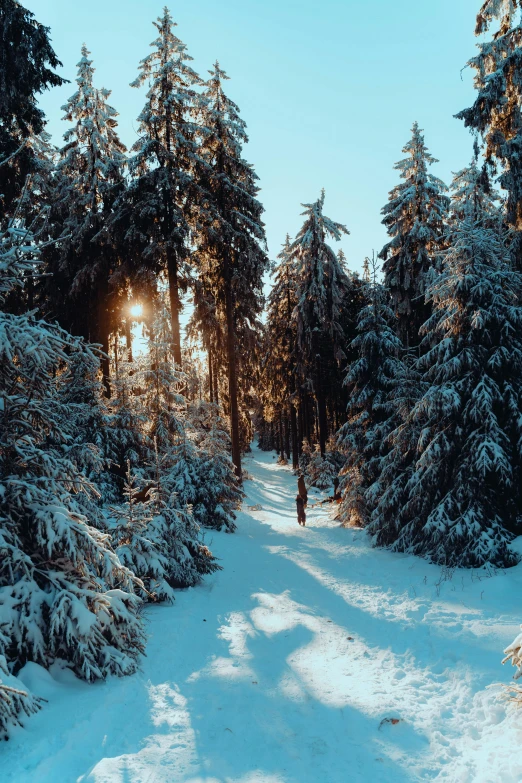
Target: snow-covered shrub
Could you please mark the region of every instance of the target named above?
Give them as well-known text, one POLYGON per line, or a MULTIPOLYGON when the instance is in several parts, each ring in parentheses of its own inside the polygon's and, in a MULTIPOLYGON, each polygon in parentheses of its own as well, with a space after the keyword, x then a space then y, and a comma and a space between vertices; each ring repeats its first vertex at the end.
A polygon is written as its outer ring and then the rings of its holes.
POLYGON ((299 469, 305 478, 306 479, 308 473, 308 469, 312 458, 312 451, 311 447, 307 438, 305 438, 302 443, 302 449, 301 453, 299 457, 299 469))
POLYGON ((330 435, 326 444, 325 455, 325 459, 330 463, 337 473, 339 473, 345 462, 345 455, 340 444, 335 435, 330 435))
MULTIPOLYGON (((142 376, 144 389, 143 399, 150 421, 148 433, 150 440, 155 439, 161 462, 161 483, 164 493, 162 499, 171 514, 173 508, 184 516, 185 522, 180 527, 187 552, 199 552, 198 548, 202 543, 199 526, 234 529, 234 511, 239 505, 242 494, 234 473, 230 457, 230 441, 216 405, 204 403, 194 404, 188 407, 180 391, 184 382, 184 375, 174 370, 170 355, 171 339, 168 310, 161 308, 155 321, 149 347, 148 364, 142 376), (187 506, 191 506, 191 513, 187 513, 187 506)), ((149 460, 149 477, 155 481, 157 457, 151 452, 149 460)), ((198 557, 198 564, 208 566, 208 558, 201 562, 198 557)))
POLYGON ((334 479, 338 475, 338 471, 331 462, 321 456, 320 447, 317 443, 315 449, 308 467, 306 477, 308 486, 312 486, 322 490, 332 487, 334 479))
MULTIPOLYGON (((90 524, 79 496, 97 491, 76 465, 74 421, 62 390, 72 380, 68 362, 72 353, 87 350, 79 340, 31 315, 14 315, 0 311, 0 549, 0 630, 7 641, 3 650, 9 670, 15 671, 29 660, 48 666, 56 657, 66 661, 79 676, 90 681, 111 674, 123 675, 135 671, 144 643, 143 625, 138 615, 139 599, 134 593, 135 577, 122 565, 112 549, 108 535, 90 524)), ((20 283, 24 269, 34 268, 36 250, 24 227, 10 228, 0 236, 0 297, 20 283)))
POLYGON ((136 485, 136 477, 132 473, 129 460, 124 488, 125 504, 111 508, 110 530, 113 546, 121 562, 137 576, 143 584, 142 597, 146 600, 172 602, 173 592, 167 578, 168 561, 163 553, 166 543, 162 536, 158 536, 156 530, 152 530, 152 501, 149 495, 144 501, 138 499, 141 490, 136 485))
MULTIPOLYGON (((0 739, 7 739, 11 728, 17 725, 21 725, 20 716, 23 715, 29 716, 37 712, 40 707, 40 700, 20 687, 20 683, 9 673, 4 655, 0 654, 0 739)), ((2 649, 1 636, 0 638, 0 649, 2 649)))
POLYGON ((126 471, 126 466, 129 461, 140 478, 144 477, 143 467, 152 448, 152 442, 147 433, 147 425, 148 421, 147 406, 141 386, 143 367, 143 359, 131 361, 120 361, 111 382, 113 394, 110 400, 106 403, 107 411, 107 427, 104 435, 102 449, 103 455, 108 464, 108 471, 98 478, 97 482, 106 502, 118 503, 123 497, 126 471))
POLYGON ((235 513, 240 507, 243 493, 236 477, 230 455, 231 444, 225 421, 221 416, 217 405, 200 401, 190 406, 187 415, 187 432, 196 447, 196 452, 190 450, 187 439, 177 445, 187 460, 190 456, 196 481, 195 492, 191 501, 193 515, 197 524, 209 528, 220 529, 224 528, 231 532, 235 529, 235 513))
POLYGON ((203 575, 214 572, 219 568, 212 554, 201 540, 198 526, 194 521, 189 509, 177 507, 180 500, 168 489, 169 480, 162 467, 160 458, 157 454, 155 485, 147 494, 145 500, 138 499, 143 493, 136 485, 136 477, 132 475, 129 464, 125 487, 126 503, 118 508, 110 508, 116 521, 111 523, 111 532, 116 552, 123 563, 140 578, 144 585, 143 596, 147 601, 174 601, 174 588, 192 586, 198 583, 203 575))

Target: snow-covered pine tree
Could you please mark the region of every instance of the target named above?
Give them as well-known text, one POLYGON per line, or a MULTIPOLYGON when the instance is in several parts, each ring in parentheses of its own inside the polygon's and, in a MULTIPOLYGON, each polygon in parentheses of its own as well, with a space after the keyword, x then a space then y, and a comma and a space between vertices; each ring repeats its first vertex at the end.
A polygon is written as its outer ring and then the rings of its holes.
POLYGON ((349 366, 345 381, 349 396, 348 419, 339 432, 338 437, 341 452, 346 457, 341 471, 342 481, 341 485, 342 497, 340 513, 343 524, 361 526, 368 524, 371 507, 366 493, 379 474, 380 459, 383 452, 383 441, 390 425, 390 415, 385 405, 394 380, 402 375, 399 356, 403 345, 394 330, 394 314, 389 305, 389 293, 377 280, 375 258, 370 274, 370 262, 368 258, 367 263, 367 281, 363 287, 367 305, 360 311, 357 326, 358 333, 350 346, 357 356, 349 366))
POLYGON ((435 562, 450 566, 480 567, 486 563, 505 567, 515 564, 520 558, 508 547, 513 535, 520 530, 521 438, 522 308, 519 304, 522 276, 513 270, 503 234, 467 217, 452 234, 452 244, 445 256, 442 273, 428 289, 428 300, 433 304, 434 312, 422 329, 426 352, 417 362, 427 387, 422 397, 413 407, 403 426, 414 435, 415 470, 408 475, 402 507, 384 530, 374 523, 370 526, 380 542, 391 544, 394 549, 422 554, 435 562))
MULTIPOLYGON (((311 204, 305 204, 305 221, 288 253, 296 265, 299 286, 294 314, 297 338, 295 352, 298 372, 302 383, 311 384, 317 407, 320 452, 324 457, 328 435, 327 402, 327 380, 333 371, 340 370, 341 361, 346 358, 343 348, 347 340, 343 326, 343 313, 351 288, 350 281, 333 250, 327 243, 329 236, 339 242, 343 233, 348 233, 345 226, 332 220, 323 214, 324 190, 319 199, 311 204)), ((338 389, 342 385, 339 379, 338 389)))
POLYGON ((224 528, 231 532, 235 529, 236 512, 240 507, 243 494, 235 473, 233 464, 230 457, 230 439, 225 421, 216 405, 199 402, 191 405, 188 410, 187 417, 195 444, 199 452, 202 479, 199 483, 201 500, 192 509, 198 523, 205 527, 219 529, 224 528))
MULTIPOLYGON (((112 674, 123 675, 135 671, 144 645, 143 627, 138 615, 139 601, 133 590, 137 580, 120 562, 110 546, 108 536, 88 523, 77 495, 96 491, 66 452, 74 437, 74 422, 59 390, 71 380, 68 367, 70 352, 89 349, 57 327, 35 319, 32 314, 17 316, 0 311, 0 544, 0 637, 7 640, 0 653, 4 655, 10 671, 16 672, 27 660, 47 666, 60 657, 81 677, 90 681, 112 674)), ((34 264, 38 249, 21 221, 2 232, 0 239, 0 298, 23 279, 23 271, 34 264)))
POLYGON ((475 141, 473 158, 470 165, 454 174, 451 186, 451 202, 448 220, 449 226, 459 224, 467 218, 471 220, 480 221, 483 225, 493 228, 500 228, 504 218, 498 191, 492 185, 486 162, 480 166, 478 161, 479 149, 477 142, 475 141))
POLYGON ((456 115, 474 132, 481 134, 486 143, 486 161, 494 163, 499 161, 503 170, 499 180, 501 187, 507 192, 506 209, 506 219, 508 226, 516 232, 514 250, 517 268, 522 270, 522 75, 520 64, 522 53, 522 28, 520 19, 521 7, 519 0, 484 0, 477 16, 475 34, 482 35, 498 22, 498 28, 492 40, 478 43, 479 54, 469 60, 468 65, 475 70, 475 88, 479 91, 474 104, 456 115))
POLYGON ((143 501, 136 497, 142 494, 137 478, 132 472, 130 461, 128 461, 123 494, 124 504, 109 508, 110 514, 109 527, 112 544, 120 561, 140 579, 143 585, 140 595, 146 601, 173 602, 174 594, 168 579, 168 557, 166 553, 167 543, 164 537, 158 534, 157 526, 153 526, 153 489, 143 501))
POLYGON ((50 43, 48 29, 37 21, 32 13, 16 0, 3 0, 0 9, 0 75, 0 206, 0 220, 7 214, 12 216, 15 202, 22 190, 27 176, 37 168, 34 149, 31 140, 43 131, 45 124, 44 113, 38 105, 38 94, 51 87, 63 85, 66 80, 56 74, 53 70, 61 65, 50 43))
MULTIPOLYGON (((207 493, 204 476, 210 473, 211 465, 202 466, 202 456, 188 432, 190 427, 186 419, 186 401, 179 392, 185 378, 174 363, 170 313, 158 298, 156 315, 150 337, 145 369, 142 374, 143 391, 142 400, 149 417, 148 436, 154 443, 154 451, 149 454, 148 479, 156 487, 157 507, 147 535, 153 539, 159 549, 168 558, 167 581, 174 586, 189 586, 198 582, 202 575, 218 569, 215 559, 203 542, 199 526, 197 500, 207 493)), ((214 487, 203 502, 211 503, 212 496, 218 489, 214 487)))
POLYGON ((116 198, 124 189, 125 148, 117 134, 117 112, 106 102, 110 95, 109 90, 95 88, 93 84, 94 67, 84 44, 78 65, 77 90, 63 107, 65 121, 74 123, 64 134, 65 145, 60 151, 60 160, 58 164, 59 187, 58 200, 60 209, 64 217, 59 245, 58 271, 57 280, 64 274, 60 285, 49 287, 48 293, 52 312, 68 330, 102 346, 102 364, 106 394, 110 397, 109 368, 109 336, 111 329, 110 277, 118 262, 114 249, 102 234, 116 198))
POLYGON ((298 441, 296 399, 297 383, 295 350, 297 337, 296 321, 292 318, 297 301, 298 283, 296 260, 290 254, 291 241, 288 235, 278 258, 279 262, 274 273, 274 284, 269 296, 266 330, 265 353, 263 360, 263 374, 264 380, 263 389, 269 405, 277 408, 280 415, 284 415, 286 427, 290 429, 289 446, 291 447, 293 468, 298 469, 298 441))
POLYGON ((133 156, 129 160, 131 179, 128 190, 118 204, 115 227, 123 226, 131 268, 141 275, 146 268, 153 275, 164 273, 168 281, 172 331, 172 344, 175 363, 181 368, 181 338, 179 321, 182 305, 179 291, 186 288, 190 257, 188 241, 190 231, 201 204, 197 170, 201 163, 197 150, 195 115, 198 99, 195 89, 202 81, 189 64, 191 60, 185 45, 173 32, 175 24, 167 7, 154 24, 159 36, 152 42, 153 51, 140 62, 138 78, 130 85, 137 88, 145 84, 149 86, 144 107, 138 118, 138 139, 132 147, 133 156))
POLYGON ((117 503, 122 499, 126 468, 129 461, 140 478, 144 478, 146 463, 153 447, 147 431, 149 419, 147 410, 142 400, 141 375, 144 367, 145 357, 139 356, 132 362, 120 358, 115 364, 111 379, 112 396, 106 404, 107 414, 107 428, 102 448, 103 458, 108 461, 109 471, 98 478, 97 483, 101 490, 105 502, 117 503))
POLYGON ((200 123, 203 135, 199 152, 206 165, 200 182, 205 191, 206 213, 202 215, 197 234, 198 253, 206 256, 205 289, 212 294, 217 310, 225 325, 226 335, 226 368, 228 380, 232 458, 237 475, 241 478, 241 442, 238 383, 239 364, 243 365, 248 362, 248 342, 254 331, 263 306, 263 275, 269 265, 265 250, 265 235, 261 215, 264 209, 258 200, 257 177, 252 168, 242 157, 242 148, 247 139, 245 123, 240 116, 238 106, 226 96, 223 90, 223 81, 228 78, 216 62, 205 87, 200 105, 200 123))
POLYGON ((430 309, 425 303, 425 292, 431 278, 431 272, 435 266, 444 229, 443 225, 450 201, 444 193, 447 189, 442 181, 429 173, 428 167, 437 161, 429 152, 425 144, 423 134, 415 121, 412 130, 412 138, 402 150, 408 156, 394 165, 403 181, 390 191, 388 204, 382 209, 383 221, 391 238, 378 255, 383 261, 384 283, 391 295, 393 308, 397 319, 397 329, 399 336, 406 347, 415 347, 420 343, 419 329, 429 315, 430 309))

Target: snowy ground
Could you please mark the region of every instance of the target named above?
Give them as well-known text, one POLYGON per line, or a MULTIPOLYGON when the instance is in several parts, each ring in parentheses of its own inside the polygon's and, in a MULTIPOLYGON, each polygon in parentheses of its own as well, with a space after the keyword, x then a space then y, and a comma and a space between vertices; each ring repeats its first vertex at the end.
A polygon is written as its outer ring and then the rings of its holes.
POLYGON ((329 517, 329 505, 308 508, 308 526, 302 530, 295 521, 296 482, 289 469, 277 466, 272 455, 255 450, 244 466, 252 476, 236 535, 214 534, 211 542, 225 569, 200 587, 180 593, 174 607, 154 607, 147 612, 150 638, 141 675, 88 686, 56 666, 50 674, 34 664, 27 666, 20 678, 35 692, 50 702, 0 749, 0 783, 304 783, 438 781, 519 783, 522 779, 522 714, 507 706, 490 683, 508 682, 512 672, 500 664, 502 649, 515 637, 522 619, 521 596, 522 566, 481 580, 467 571, 458 571, 441 583, 441 570, 418 559, 369 548, 364 532, 340 529, 329 517))

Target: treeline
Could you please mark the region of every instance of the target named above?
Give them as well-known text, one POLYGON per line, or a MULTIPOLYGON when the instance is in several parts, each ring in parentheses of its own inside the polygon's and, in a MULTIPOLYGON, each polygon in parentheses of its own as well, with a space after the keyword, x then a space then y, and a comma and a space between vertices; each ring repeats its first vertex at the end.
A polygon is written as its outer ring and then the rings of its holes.
MULTIPOLYGON (((323 217, 323 195, 314 205, 306 205, 306 222, 295 240, 287 239, 275 270, 267 322, 262 392, 258 411, 261 447, 277 449, 283 462, 290 458, 314 486, 330 486, 340 462, 342 524, 366 528, 374 545, 419 555, 444 567, 510 567, 521 560, 511 541, 522 532, 522 239, 522 74, 521 3, 485 0, 477 17, 476 35, 494 30, 492 40, 481 42, 469 65, 475 72, 476 101, 457 115, 474 134, 474 152, 471 164, 454 175, 451 190, 429 172, 434 160, 416 123, 397 168, 400 180, 381 213, 390 238, 377 257, 365 260, 363 280, 349 272, 325 240, 338 240, 346 228, 323 217)), ((504 652, 522 676, 522 633, 504 652)))
POLYGON ((232 531, 241 498, 241 456, 253 437, 249 415, 262 307, 262 278, 267 262, 256 175, 241 153, 247 135, 238 108, 222 90, 226 75, 216 63, 205 82, 195 72, 167 8, 155 25, 158 34, 133 86, 148 85, 135 143, 128 153, 117 133, 117 112, 109 105, 110 91, 97 85, 88 49, 82 48, 74 92, 63 108, 66 129, 62 148, 53 147, 36 97, 45 89, 62 84, 48 32, 17 0, 6 0, 0 7, 0 579, 0 735, 40 705, 15 677, 28 660, 47 667, 59 658, 86 681, 135 672, 145 647, 142 602, 174 600, 174 589, 193 585, 220 567, 205 542, 205 528, 232 531), (194 302, 188 340, 182 345, 180 315, 185 292, 194 302), (144 330, 138 351, 132 342, 138 321, 144 330))
POLYGON ((429 171, 435 161, 416 122, 396 168, 400 177, 381 213, 390 238, 376 258, 366 259, 362 279, 347 270, 342 253, 337 256, 327 241, 340 239, 346 229, 323 214, 324 195, 314 204, 305 206, 305 223, 295 239, 287 238, 275 269, 268 309, 260 416, 260 443, 307 472, 313 455, 313 475, 332 476, 332 467, 341 462, 342 523, 367 527, 375 544, 417 554, 448 567, 511 566, 520 559, 509 543, 522 532, 522 311, 521 190, 519 173, 521 77, 518 4, 485 3, 479 15, 477 30, 484 33, 495 20, 502 30, 468 63, 476 70, 476 104, 458 115, 476 135, 471 164, 455 174, 450 190, 429 171), (498 173, 503 195, 494 189, 498 173))

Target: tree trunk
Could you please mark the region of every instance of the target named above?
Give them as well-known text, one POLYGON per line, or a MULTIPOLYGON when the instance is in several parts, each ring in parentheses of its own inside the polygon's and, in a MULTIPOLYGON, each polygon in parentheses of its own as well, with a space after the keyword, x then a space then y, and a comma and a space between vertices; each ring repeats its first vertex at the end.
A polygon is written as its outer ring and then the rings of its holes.
POLYGON ((177 262, 174 252, 170 248, 167 252, 167 264, 170 306, 171 312, 172 344, 174 364, 181 369, 182 356, 181 358, 181 350, 180 319, 181 303, 179 295, 179 286, 177 262))
POLYGON ((235 467, 236 476, 241 480, 241 458, 239 424, 238 397, 237 381, 235 336, 232 294, 230 280, 225 279, 225 296, 227 331, 227 353, 229 397, 232 447, 232 461, 235 467))
POLYGON ((321 455, 324 459, 328 432, 327 419, 326 402, 322 380, 321 365, 320 355, 317 355, 316 359, 317 371, 315 387, 317 404, 317 421, 318 437, 321 455))
POLYGON ((109 321, 107 309, 108 291, 108 285, 107 281, 103 280, 100 285, 98 296, 98 330, 97 340, 102 346, 101 366, 104 392, 104 397, 111 398, 110 374, 109 343, 109 321))
POLYGON ((291 432, 292 454, 292 465, 294 470, 297 470, 298 466, 299 451, 298 450, 297 414, 295 407, 292 403, 290 406, 290 426, 291 432))
POLYGON ((219 405, 219 370, 218 361, 216 357, 213 364, 213 370, 214 392, 214 401, 216 405, 219 405))
POLYGON ((132 345, 132 341, 131 322, 129 318, 126 318, 125 323, 125 330, 126 344, 128 360, 129 362, 133 362, 132 345))
POLYGON ((210 403, 214 403, 213 380, 213 374, 212 357, 212 353, 210 345, 208 351, 208 367, 209 389, 209 397, 210 403))
POLYGON ((278 424, 279 450, 280 455, 283 460, 285 456, 284 449, 283 424, 282 410, 279 411, 278 424))
POLYGON ((305 436, 308 441, 309 445, 312 446, 312 426, 310 409, 309 402, 309 396, 307 392, 305 392, 304 397, 303 413, 304 421, 304 428, 305 436))
POLYGON ((285 411, 284 422, 285 448, 285 455, 288 460, 290 459, 290 430, 289 421, 288 410, 285 411))

